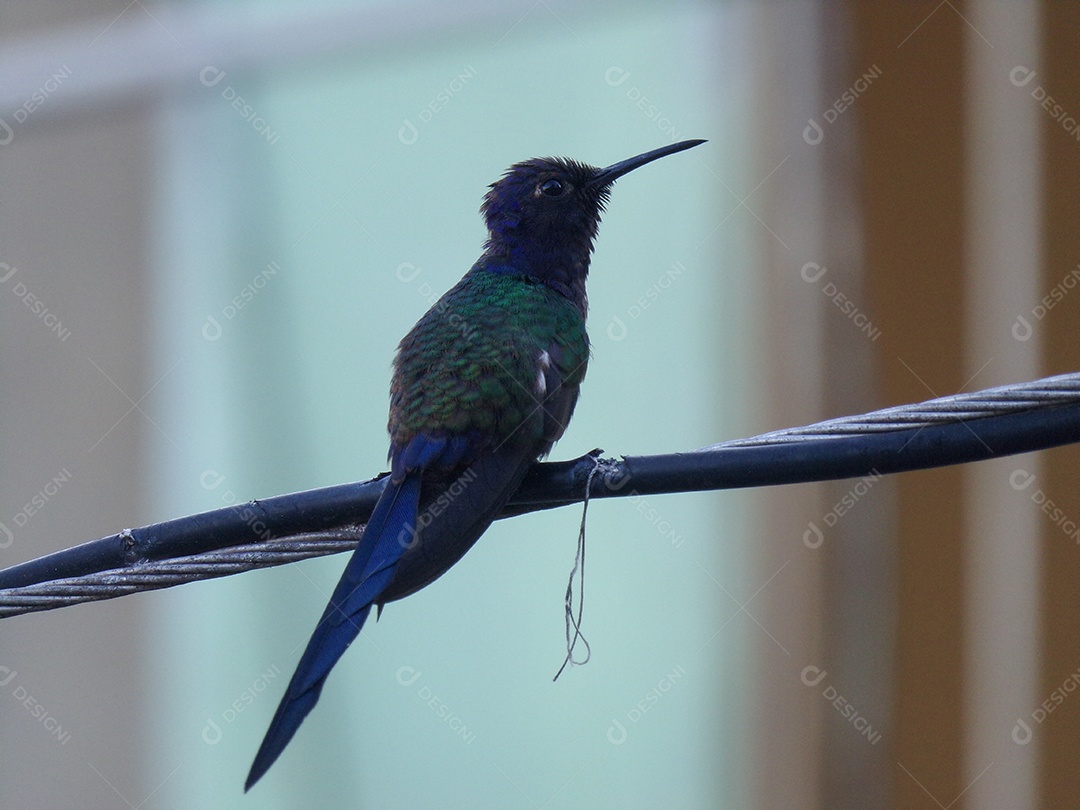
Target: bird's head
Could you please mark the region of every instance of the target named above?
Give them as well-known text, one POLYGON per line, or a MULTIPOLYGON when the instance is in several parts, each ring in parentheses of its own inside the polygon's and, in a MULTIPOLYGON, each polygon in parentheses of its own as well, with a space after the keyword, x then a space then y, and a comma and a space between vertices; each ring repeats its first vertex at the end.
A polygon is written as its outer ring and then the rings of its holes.
POLYGON ((691 140, 668 145, 601 169, 566 158, 536 158, 513 165, 501 179, 491 185, 481 207, 489 232, 485 256, 489 264, 500 269, 511 269, 555 286, 573 288, 583 285, 600 218, 615 181, 627 173, 654 160, 701 144, 703 140, 691 140))

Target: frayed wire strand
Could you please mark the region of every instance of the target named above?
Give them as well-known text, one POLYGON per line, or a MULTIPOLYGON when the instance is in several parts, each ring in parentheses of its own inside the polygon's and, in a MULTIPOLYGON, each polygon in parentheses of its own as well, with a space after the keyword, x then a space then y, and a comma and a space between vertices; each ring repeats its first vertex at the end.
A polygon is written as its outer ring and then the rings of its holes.
POLYGON ((557 681, 567 665, 574 666, 587 664, 591 657, 591 648, 581 629, 584 600, 584 582, 586 523, 592 481, 602 466, 599 458, 593 457, 594 464, 587 477, 575 561, 569 577, 564 601, 565 615, 566 646, 567 652, 566 657, 552 681, 557 681), (579 661, 574 658, 574 652, 578 639, 585 645, 585 657, 579 661), (577 612, 575 617, 573 585, 576 574, 579 582, 577 612))

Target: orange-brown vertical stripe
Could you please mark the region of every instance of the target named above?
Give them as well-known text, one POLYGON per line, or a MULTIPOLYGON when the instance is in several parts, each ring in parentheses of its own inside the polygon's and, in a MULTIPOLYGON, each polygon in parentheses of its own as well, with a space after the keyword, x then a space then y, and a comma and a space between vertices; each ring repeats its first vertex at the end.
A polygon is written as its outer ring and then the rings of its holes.
MULTIPOLYGON (((881 331, 878 363, 883 400, 891 405, 955 393, 965 385, 963 350, 963 106, 961 102, 964 27, 963 4, 932 1, 907 3, 854 2, 855 38, 854 67, 878 64, 883 75, 858 103, 861 128, 861 190, 863 202, 867 288, 881 331)), ((892 739, 894 807, 912 809, 951 806, 964 789, 962 773, 962 545, 961 472, 957 467, 901 475, 896 478, 897 616, 892 739)))

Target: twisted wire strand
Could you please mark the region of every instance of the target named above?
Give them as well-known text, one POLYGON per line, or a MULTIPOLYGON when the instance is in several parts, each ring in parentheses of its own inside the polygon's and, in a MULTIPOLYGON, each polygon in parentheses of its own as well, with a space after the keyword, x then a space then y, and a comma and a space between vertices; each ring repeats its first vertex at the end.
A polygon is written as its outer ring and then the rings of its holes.
MULTIPOLYGON (((362 526, 348 525, 325 531, 300 531, 278 538, 159 560, 137 562, 123 567, 0 590, 0 618, 109 598, 278 565, 354 549, 362 534, 362 526)), ((774 431, 754 437, 720 443, 678 457, 684 461, 729 457, 731 451, 773 446, 779 448, 812 441, 824 459, 834 439, 872 440, 874 436, 889 432, 906 431, 914 433, 921 429, 1080 404, 1080 372, 874 411, 870 413, 828 420, 807 426, 774 431)), ((1080 440, 1080 414, 1063 414, 1069 426, 1068 435, 1047 440, 1045 435, 1031 445, 1008 451, 1019 452, 1080 440)), ((929 458, 911 469, 956 462, 929 458)), ((511 514, 545 508, 541 499, 511 514)), ((606 458, 602 462, 612 471, 618 471, 622 462, 606 458)), ((786 482, 821 480, 807 475, 786 482)), ((670 487, 659 492, 690 491, 685 488, 670 487)), ((1021 436, 1023 424, 1009 428, 1021 436)), ((589 457, 588 468, 595 468, 595 457, 589 457)), ((573 501, 553 499, 548 505, 573 501)), ((637 457, 639 462, 659 457, 637 457)), ((565 466, 566 462, 541 466, 565 466)))
POLYGON ((168 559, 139 563, 126 568, 97 572, 82 576, 59 579, 18 588, 0 590, 0 618, 122 596, 138 592, 169 587, 194 581, 225 576, 255 569, 277 566, 305 559, 348 551, 356 547, 362 532, 360 528, 342 531, 307 533, 286 538, 237 546, 168 559))
POLYGON ((851 438, 870 433, 886 432, 931 426, 938 424, 966 421, 1080 403, 1080 373, 1070 373, 1027 382, 937 398, 914 404, 890 407, 864 414, 835 418, 810 425, 773 431, 753 437, 714 444, 702 449, 706 451, 740 447, 754 447, 799 441, 809 438, 851 438))

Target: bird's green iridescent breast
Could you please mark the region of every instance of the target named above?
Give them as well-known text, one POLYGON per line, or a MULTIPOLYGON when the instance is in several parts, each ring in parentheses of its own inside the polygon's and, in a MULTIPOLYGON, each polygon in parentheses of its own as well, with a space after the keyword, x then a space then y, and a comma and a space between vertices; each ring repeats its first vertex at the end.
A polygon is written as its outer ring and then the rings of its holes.
POLYGON ((531 442, 554 441, 560 434, 544 437, 544 403, 555 397, 572 410, 588 362, 589 347, 583 314, 573 302, 546 285, 515 276, 475 268, 437 302, 400 343, 391 387, 390 431, 393 447, 403 447, 416 434, 469 436, 483 445, 496 446, 506 440, 531 442))

